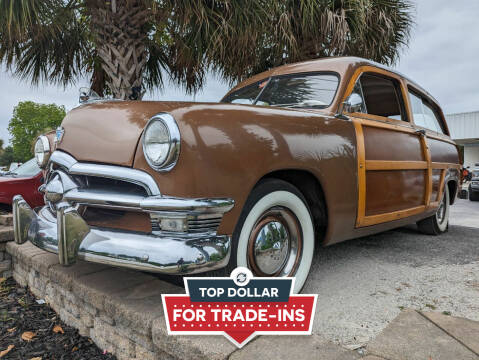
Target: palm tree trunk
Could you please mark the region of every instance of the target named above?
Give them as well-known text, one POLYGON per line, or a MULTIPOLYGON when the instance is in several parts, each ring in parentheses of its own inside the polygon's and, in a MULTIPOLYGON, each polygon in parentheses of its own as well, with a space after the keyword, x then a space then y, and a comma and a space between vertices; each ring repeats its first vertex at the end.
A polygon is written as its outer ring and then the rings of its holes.
POLYGON ((107 76, 106 81, 114 97, 120 99, 141 99, 143 94, 142 87, 143 74, 147 58, 147 53, 144 41, 147 36, 146 25, 148 22, 149 11, 144 0, 123 0, 99 1, 91 0, 90 3, 92 31, 96 34, 96 50, 102 61, 102 67, 107 76))

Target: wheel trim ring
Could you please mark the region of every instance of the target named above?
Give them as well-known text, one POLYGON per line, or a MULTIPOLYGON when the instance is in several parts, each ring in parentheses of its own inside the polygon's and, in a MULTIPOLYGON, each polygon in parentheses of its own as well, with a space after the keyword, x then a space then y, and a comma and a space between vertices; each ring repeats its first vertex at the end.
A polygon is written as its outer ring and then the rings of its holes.
POLYGON ((285 268, 291 261, 291 251, 292 243, 296 242, 296 255, 290 271, 285 276, 293 276, 297 270, 302 256, 303 238, 300 223, 295 214, 285 207, 277 206, 264 211, 254 225, 248 240, 247 253, 247 257, 248 265, 252 268, 254 275, 262 277, 276 277, 282 273, 285 268), (279 222, 285 227, 289 238, 288 247, 288 255, 279 269, 274 274, 267 274, 262 271, 256 263, 255 258, 255 245, 257 236, 266 223, 268 223, 272 221, 279 222), (294 229, 291 229, 290 223, 284 218, 288 216, 294 229))
POLYGON ((444 193, 441 200, 439 207, 436 213, 436 218, 439 224, 443 224, 444 220, 445 222, 446 212, 446 197, 445 199, 446 194, 444 193))

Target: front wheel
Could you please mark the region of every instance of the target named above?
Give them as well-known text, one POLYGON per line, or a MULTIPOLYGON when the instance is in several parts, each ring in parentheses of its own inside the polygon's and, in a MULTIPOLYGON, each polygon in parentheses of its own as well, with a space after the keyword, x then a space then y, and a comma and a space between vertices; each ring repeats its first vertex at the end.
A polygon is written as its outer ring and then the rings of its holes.
POLYGON ((449 190, 447 184, 444 187, 444 191, 438 208, 435 214, 427 218, 422 220, 417 223, 419 230, 424 233, 430 235, 439 235, 443 233, 447 232, 449 224, 450 201, 449 190))
POLYGON ((256 277, 295 277, 294 293, 298 293, 304 285, 309 274, 312 262, 314 250, 314 226, 309 207, 304 197, 298 189, 289 183, 278 179, 269 179, 260 183, 251 193, 245 205, 234 233, 233 240, 232 257, 228 266, 229 270, 238 266, 248 267, 256 277))

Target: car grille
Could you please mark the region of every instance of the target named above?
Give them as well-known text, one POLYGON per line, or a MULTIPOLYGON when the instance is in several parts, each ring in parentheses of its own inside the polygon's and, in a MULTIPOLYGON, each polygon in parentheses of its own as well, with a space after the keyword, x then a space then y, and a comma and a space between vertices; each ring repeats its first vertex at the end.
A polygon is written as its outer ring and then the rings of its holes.
POLYGON ((58 204, 70 203, 86 220, 90 224, 94 226, 148 232, 168 232, 183 236, 189 233, 197 233, 208 234, 216 232, 221 222, 224 213, 232 208, 234 203, 231 199, 186 199, 162 196, 155 180, 147 173, 141 170, 104 164, 84 163, 79 162, 69 155, 60 151, 56 151, 51 155, 46 184, 43 189, 45 196, 52 213, 56 213, 58 204))
POLYGON ((141 186, 130 182, 102 177, 79 175, 73 175, 72 178, 79 186, 80 189, 85 190, 107 190, 113 192, 117 192, 123 194, 135 195, 142 196, 146 196, 148 195, 145 189, 141 186))

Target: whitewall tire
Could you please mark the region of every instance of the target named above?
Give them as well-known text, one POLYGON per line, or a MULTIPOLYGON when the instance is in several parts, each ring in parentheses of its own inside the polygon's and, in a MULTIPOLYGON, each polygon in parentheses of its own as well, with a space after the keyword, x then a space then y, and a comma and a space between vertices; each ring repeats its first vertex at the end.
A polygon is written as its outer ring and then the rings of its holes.
POLYGON ((419 230, 424 233, 430 235, 439 235, 448 231, 449 224, 450 206, 450 198, 449 189, 447 184, 445 184, 440 204, 435 214, 427 218, 422 220, 417 223, 419 230))
POLYGON ((313 258, 315 241, 314 225, 308 205, 302 194, 295 187, 288 183, 280 180, 272 179, 259 184, 253 191, 244 207, 243 212, 234 235, 233 248, 231 263, 235 265, 249 268, 255 276, 282 277, 288 276, 295 277, 294 293, 300 292, 309 274, 313 258))

